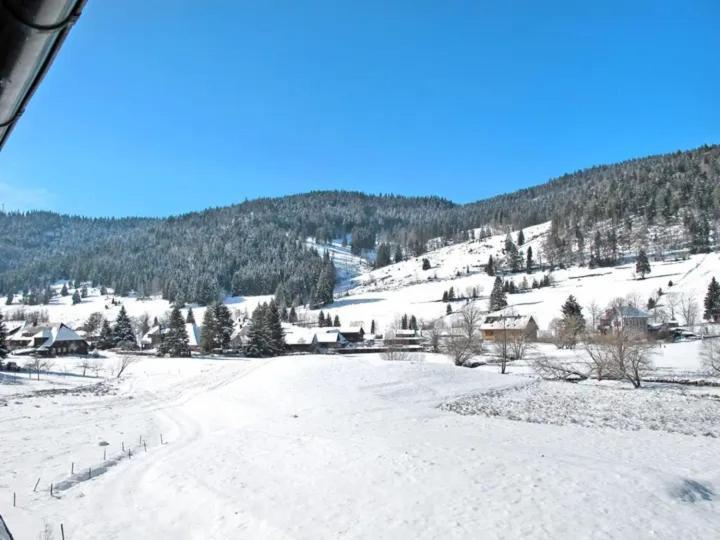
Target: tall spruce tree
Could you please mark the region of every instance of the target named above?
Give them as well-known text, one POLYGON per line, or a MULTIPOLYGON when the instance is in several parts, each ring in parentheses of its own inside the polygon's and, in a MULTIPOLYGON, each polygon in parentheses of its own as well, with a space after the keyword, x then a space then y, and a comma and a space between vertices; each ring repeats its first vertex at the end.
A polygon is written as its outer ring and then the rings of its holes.
POLYGON ((289 313, 288 320, 291 324, 293 324, 297 323, 298 319, 296 311, 294 306, 292 306, 289 313))
POLYGON ((250 357, 268 357, 273 355, 273 349, 269 330, 267 326, 267 314, 268 308, 267 304, 259 304, 253 312, 248 335, 248 342, 245 350, 245 354, 250 357))
POLYGON ((325 316, 323 311, 321 309, 318 318, 318 327, 324 327, 325 325, 325 316))
POLYGON ((647 255, 644 249, 640 249, 637 257, 636 264, 636 273, 640 275, 641 279, 645 279, 645 276, 651 272, 651 268, 649 260, 647 255))
POLYGON ((114 337, 114 333, 108 321, 105 319, 103 321, 101 329, 98 340, 97 347, 102 350, 108 349, 114 347, 115 343, 114 337))
POLYGON ((6 338, 7 332, 6 327, 4 321, 2 312, 0 312, 0 358, 5 358, 7 355, 7 351, 6 338))
POLYGON ((214 313, 217 325, 217 336, 218 340, 217 342, 219 347, 223 348, 227 347, 230 343, 234 329, 234 324, 231 313, 226 305, 222 303, 218 303, 214 309, 214 313))
POLYGON ((720 285, 714 276, 710 281, 704 301, 704 319, 715 322, 720 321, 720 285))
POLYGON ((532 247, 528 246, 527 252, 526 255, 526 259, 525 268, 527 273, 532 273, 532 269, 534 264, 532 247))
POLYGON ((82 300, 80 294, 78 290, 76 289, 73 294, 72 297, 72 304, 75 305, 81 303, 82 300))
POLYGON ((218 336, 218 330, 217 319, 215 313, 215 305, 213 304, 207 306, 203 317, 200 346, 202 351, 206 353, 212 352, 216 348, 219 341, 218 336))
POLYGON ((115 323, 113 341, 114 339, 114 346, 134 347, 136 344, 136 339, 133 330, 131 321, 123 305, 120 309, 115 323))
POLYGON ((179 307, 175 306, 171 313, 167 329, 163 336, 160 351, 161 355, 168 355, 172 357, 190 357, 191 353, 189 345, 189 338, 186 329, 186 324, 179 307))
POLYGON ((561 309, 563 316, 563 320, 566 326, 571 324, 580 331, 585 328, 586 322, 582 312, 582 308, 576 299, 573 295, 569 295, 561 309))
POLYGON ((63 285, 61 289, 61 296, 68 296, 69 292, 68 290, 67 283, 63 283, 63 285))
POLYGON ((333 322, 333 326, 336 327, 341 327, 339 315, 336 314, 334 317, 333 322))
POLYGON ((497 311, 502 309, 507 306, 507 301, 506 296, 503 285, 503 282, 499 276, 497 276, 494 282, 489 301, 489 311, 497 311))
POLYGON ((190 308, 189 306, 188 311, 186 318, 186 323, 196 324, 196 323, 193 311, 191 307, 190 308))
POLYGON ((273 354, 278 355, 282 354, 285 348, 284 332, 279 314, 279 310, 278 306, 274 300, 271 300, 265 313, 265 323, 269 340, 269 344, 273 354))
POLYGON ((521 228, 518 233, 517 240, 517 244, 518 246, 522 246, 525 242, 525 239, 524 232, 521 228))
POLYGON ((495 269, 494 260, 492 256, 493 255, 490 255, 487 262, 485 266, 485 271, 487 275, 491 276, 495 276, 495 269))

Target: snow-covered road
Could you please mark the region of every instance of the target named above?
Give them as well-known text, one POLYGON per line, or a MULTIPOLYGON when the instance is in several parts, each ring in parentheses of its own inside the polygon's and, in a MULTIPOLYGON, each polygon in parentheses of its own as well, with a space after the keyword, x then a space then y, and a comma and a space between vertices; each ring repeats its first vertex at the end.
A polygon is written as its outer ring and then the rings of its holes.
POLYGON ((55 404, 29 399, 0 409, 3 431, 3 471, 0 475, 0 510, 18 539, 35 538, 46 525, 58 537, 61 522, 69 539, 362 538, 715 538, 720 526, 720 440, 646 431, 629 432, 516 422, 505 419, 458 415, 436 408, 441 402, 494 388, 527 384, 530 379, 457 368, 437 363, 389 363, 372 356, 344 357, 307 356, 255 361, 230 361, 147 359, 135 365, 113 395, 53 397, 55 404), (85 460, 83 452, 98 453, 97 438, 106 439, 115 449, 119 437, 136 438, 140 432, 151 444, 90 481, 81 482, 54 498, 21 484, 41 474, 60 480, 65 459, 85 460), (19 508, 8 508, 8 493, 19 491, 19 508), (160 446, 155 439, 161 431, 167 444, 160 446))

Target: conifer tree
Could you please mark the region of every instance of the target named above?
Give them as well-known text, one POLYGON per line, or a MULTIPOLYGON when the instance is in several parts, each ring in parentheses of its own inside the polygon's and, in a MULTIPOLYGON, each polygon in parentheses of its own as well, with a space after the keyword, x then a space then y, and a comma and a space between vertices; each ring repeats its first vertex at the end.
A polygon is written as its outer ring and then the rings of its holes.
POLYGON ((5 303, 6 305, 10 305, 13 303, 14 299, 14 294, 11 292, 7 294, 6 302, 5 303))
POLYGON ((492 255, 490 255, 487 262, 485 266, 485 270, 486 274, 490 276, 494 276, 495 274, 495 268, 494 261, 492 255))
POLYGON ((373 336, 375 333, 376 328, 375 327, 375 323, 374 318, 372 321, 371 319, 371 323, 370 332, 373 336))
POLYGON ((189 340, 184 320, 181 312, 178 306, 175 306, 171 313, 167 331, 164 333, 160 349, 161 355, 168 355, 172 357, 190 357, 191 353, 189 345, 189 340))
POLYGON ((408 318, 407 314, 403 314, 401 320, 401 329, 404 330, 408 329, 408 318))
POLYGON ((100 294, 103 296, 106 296, 107 294, 107 288, 105 286, 101 286, 100 290, 100 294))
POLYGON ((186 323, 196 324, 193 311, 191 307, 188 310, 188 312, 186 318, 186 323))
POLYGON ((450 288, 448 291, 448 300, 451 301, 451 302, 455 300, 455 294, 454 287, 450 287, 450 288))
POLYGON ((269 333, 267 326, 267 319, 266 312, 269 310, 267 304, 262 304, 257 306, 252 315, 250 330, 248 334, 248 342, 245 352, 248 357, 268 357, 273 355, 273 350, 269 333))
POLYGON ((394 258, 394 262, 397 263, 402 262, 403 258, 403 254, 402 249, 400 245, 398 245, 397 244, 394 258))
POLYGON ((333 326, 335 327, 339 327, 341 326, 340 322, 339 315, 336 314, 333 321, 333 326))
POLYGON ((639 251, 636 262, 636 273, 640 275, 641 279, 645 279, 645 276, 651 272, 651 268, 650 263, 645 250, 641 248, 639 251))
POLYGON ((288 321, 293 324, 297 323, 298 317, 297 319, 297 315, 294 305, 290 310, 288 318, 288 321))
POLYGON ((87 285, 83 285, 81 289, 81 298, 87 298, 89 294, 87 285))
POLYGON ((710 281, 704 301, 704 319, 715 322, 720 321, 720 285, 714 276, 710 281))
POLYGON ((573 295, 571 293, 566 300, 561 309, 563 316, 563 320, 567 322, 571 320, 575 322, 579 326, 581 330, 584 329, 586 324, 584 316, 582 312, 582 308, 573 295))
POLYGON ((102 324, 101 330, 99 335, 97 347, 102 350, 108 349, 114 347, 115 344, 113 331, 108 321, 105 319, 102 324))
POLYGON ((269 339, 269 343, 272 353, 276 355, 282 354, 285 349, 284 331, 282 325, 279 314, 279 309, 275 301, 271 300, 265 313, 265 321, 266 329, 269 339))
POLYGON ((443 303, 447 303, 448 301, 448 292, 446 289, 444 292, 443 290, 442 301, 443 303))
POLYGON ((522 246, 525 242, 524 232, 521 228, 518 233, 517 240, 517 244, 518 246, 522 246))
POLYGON ((72 296, 72 304, 75 305, 81 303, 82 300, 78 290, 75 290, 75 291, 72 296))
POLYGON ((63 283, 63 285, 61 289, 61 296, 68 296, 69 292, 68 291, 67 283, 63 283))
POLYGON ((225 348, 230 344, 234 328, 234 323, 230 311, 226 305, 222 303, 215 304, 214 313, 217 326, 217 346, 221 348, 225 348))
POLYGON ((318 317, 318 327, 324 327, 325 325, 325 319, 324 312, 321 310, 318 317))
POLYGON ((212 352, 219 342, 218 335, 218 329, 217 320, 215 314, 215 306, 212 304, 206 308, 203 318, 201 336, 201 341, 200 345, 203 352, 208 353, 212 352))
POLYGON ((418 329, 417 319, 416 319, 415 315, 411 315, 408 325, 411 330, 417 331, 418 329))
POLYGON ((0 358, 5 358, 7 355, 6 337, 7 333, 6 328, 4 321, 2 312, 0 312, 0 358))
POLYGON ((507 302, 506 295, 503 289, 503 283, 499 275, 495 280, 491 293, 489 301, 489 311, 497 311, 502 309, 507 306, 507 302))
POLYGON ((452 313, 452 308, 451 304, 448 303, 446 307, 446 314, 448 314, 448 315, 452 313))
POLYGON ((530 246, 529 245, 527 250, 526 257, 526 263, 525 265, 527 274, 532 272, 532 268, 534 264, 533 257, 532 247, 530 246))
POLYGON ((117 347, 121 345, 127 347, 132 347, 136 345, 136 339, 132 328, 132 324, 128 316, 124 306, 121 306, 120 310, 116 319, 113 335, 113 345, 117 347))

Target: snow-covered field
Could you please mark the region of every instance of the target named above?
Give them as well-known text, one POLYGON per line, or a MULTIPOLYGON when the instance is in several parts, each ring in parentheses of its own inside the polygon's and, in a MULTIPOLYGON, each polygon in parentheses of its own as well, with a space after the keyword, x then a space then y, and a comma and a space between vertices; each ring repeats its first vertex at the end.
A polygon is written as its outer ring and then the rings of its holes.
MULTIPOLYGON (((605 421, 587 427, 568 422, 532 423, 508 419, 505 415, 462 415, 440 408, 442 404, 489 393, 533 393, 533 378, 457 368, 440 357, 429 356, 414 362, 387 362, 374 355, 350 356, 296 356, 262 360, 176 359, 142 358, 120 379, 104 380, 101 391, 92 390, 96 379, 58 375, 48 382, 20 379, 0 407, 3 465, 0 469, 0 511, 18 538, 58 538, 62 522, 67 539, 188 538, 715 538, 720 527, 720 439, 703 436, 690 436, 634 425, 632 431, 608 428, 605 421), (74 392, 31 394, 48 386, 81 388, 74 392), (12 507, 12 493, 17 493, 17 507, 12 507), (53 536, 40 536, 46 528, 53 536)), ((565 390, 533 396, 543 415, 571 404, 580 387, 557 384, 565 390), (568 403, 553 403, 560 394, 568 403)), ((71 373, 76 360, 63 359, 71 373)), ((109 371, 116 358, 105 359, 109 371)))

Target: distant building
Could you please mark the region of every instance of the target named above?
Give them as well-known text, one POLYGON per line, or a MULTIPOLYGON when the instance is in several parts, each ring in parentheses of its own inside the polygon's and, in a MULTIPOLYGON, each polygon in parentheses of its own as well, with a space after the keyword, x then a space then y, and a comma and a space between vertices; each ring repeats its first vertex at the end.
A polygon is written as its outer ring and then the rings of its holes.
POLYGON ((19 328, 15 328, 6 341, 9 350, 17 354, 38 354, 50 356, 56 356, 70 354, 88 354, 88 343, 71 328, 63 323, 49 323, 44 325, 36 326, 23 325, 19 328))
POLYGON ((647 333, 648 329, 649 314, 646 312, 637 308, 629 306, 620 306, 608 309, 601 317, 598 328, 601 332, 606 333, 611 330, 616 331, 622 330, 641 333, 647 333))
POLYGON ((365 332, 362 326, 351 326, 349 327, 340 327, 339 331, 348 342, 353 343, 358 343, 364 341, 365 332))
POLYGON ((337 328, 327 328, 323 330, 316 332, 313 338, 312 345, 312 349, 321 352, 327 351, 328 350, 341 348, 347 346, 348 341, 337 328))
POLYGON ((489 315, 484 320, 480 327, 484 342, 499 342, 506 339, 510 340, 522 337, 529 341, 533 341, 537 340, 538 326, 533 317, 528 315, 489 315))
POLYGON ((422 343, 422 337, 417 330, 409 329, 400 329, 389 333, 384 340, 384 345, 392 347, 419 347, 422 343))
MULTIPOLYGON (((166 334, 169 330, 169 328, 156 325, 151 328, 141 339, 141 348, 146 349, 154 349, 159 347, 162 341, 162 335, 166 334)), ((188 336, 188 344, 192 352, 193 351, 199 351, 201 340, 201 327, 193 323, 186 323, 185 326, 186 332, 188 336)))

